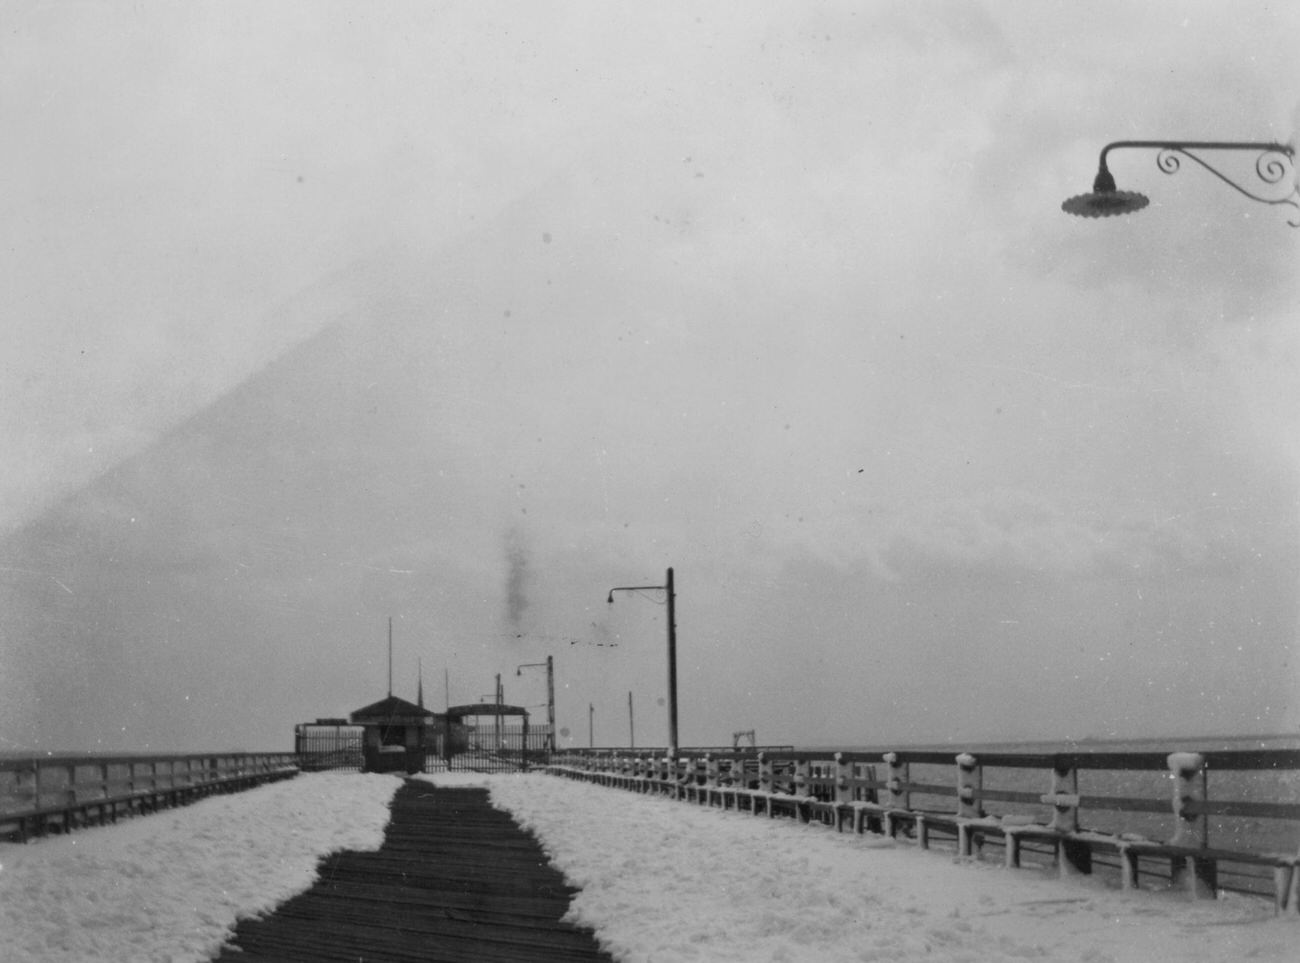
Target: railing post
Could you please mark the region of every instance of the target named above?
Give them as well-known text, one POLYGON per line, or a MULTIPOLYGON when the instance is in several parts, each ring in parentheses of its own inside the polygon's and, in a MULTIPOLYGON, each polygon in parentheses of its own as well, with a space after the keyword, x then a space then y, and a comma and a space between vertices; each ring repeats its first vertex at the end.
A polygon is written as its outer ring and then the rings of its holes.
POLYGON ((800 759, 795 764, 792 778, 791 795, 807 795, 811 770, 811 765, 808 760, 800 759))
MULTIPOLYGON (((836 806, 835 813, 835 824, 837 832, 842 831, 844 820, 851 811, 849 807, 854 800, 855 791, 849 783, 854 774, 854 765, 846 761, 843 752, 836 752, 834 756, 835 776, 833 799, 836 806)), ((855 812, 852 817, 855 834, 861 832, 861 823, 855 812)))
POLYGON ((695 761, 694 757, 682 758, 680 749, 669 747, 670 757, 670 767, 673 784, 673 798, 679 800, 686 797, 685 786, 688 781, 694 782, 695 761))
MULTIPOLYGON (((1050 791, 1041 797, 1043 803, 1053 806, 1053 816, 1048 828, 1067 837, 1079 830, 1078 809, 1079 801, 1077 768, 1062 759, 1053 763, 1050 791)), ((1065 877, 1074 874, 1088 875, 1092 870, 1092 853, 1090 847, 1075 840, 1062 838, 1056 841, 1056 856, 1060 874, 1065 877)), ((1127 853, 1121 851, 1121 876, 1124 887, 1129 888, 1132 878, 1131 862, 1127 853)), ((1018 843, 1007 843, 1007 865, 1019 865, 1018 843)))
MULTIPOLYGON (((982 769, 974 755, 964 752, 957 755, 955 759, 957 767, 957 809, 956 816, 960 819, 980 819, 983 815, 982 804, 977 794, 982 790, 982 769)), ((972 840, 973 834, 966 825, 958 825, 958 850, 960 856, 970 856, 972 852, 972 840)))
MULTIPOLYGON (((795 762, 791 785, 791 794, 797 797, 805 797, 809 795, 809 783, 811 771, 811 764, 809 760, 800 759, 795 762)), ((796 811, 800 822, 805 823, 810 822, 810 813, 808 807, 804 802, 796 805, 796 811)))
POLYGON ((1077 768, 1064 762, 1057 762, 1053 767, 1049 793, 1042 797, 1042 801, 1053 806, 1053 814, 1050 828, 1056 832, 1065 833, 1075 832, 1079 829, 1078 812, 1079 801, 1077 768))
MULTIPOLYGON (((107 800, 111 797, 112 793, 110 786, 110 766, 109 762, 105 761, 99 765, 100 785, 99 789, 101 798, 107 800)), ((99 821, 102 826, 104 815, 105 806, 99 807, 99 821)), ((115 804, 108 803, 107 806, 113 810, 113 818, 115 822, 116 812, 115 804)))
POLYGON ((974 819, 982 816, 979 800, 975 797, 982 786, 982 770, 979 766, 976 757, 968 753, 961 753, 956 756, 957 772, 957 817, 974 819))
POLYGON ((854 794, 850 784, 852 776, 852 764, 846 761, 843 752, 836 752, 834 758, 836 770, 835 791, 835 803, 843 805, 853 802, 854 794))
POLYGON ((1204 786, 1199 777, 1204 768, 1204 757, 1198 753, 1176 752, 1168 756, 1167 763, 1174 780, 1173 791, 1173 812, 1176 820, 1174 834, 1170 841, 1172 845, 1188 846, 1201 845, 1204 829, 1204 814, 1188 811, 1190 803, 1205 801, 1204 786))
POLYGON ((904 788, 909 779, 909 764, 900 760, 897 752, 888 752, 882 756, 889 769, 887 784, 890 808, 910 810, 910 791, 904 788))
MULTIPOLYGON (((42 767, 39 757, 31 760, 31 767, 30 772, 32 781, 31 785, 33 802, 33 808, 40 809, 44 807, 42 796, 42 781, 41 777, 42 767)), ((22 782, 22 773, 20 772, 18 779, 18 784, 21 789, 22 782)))
MULTIPOLYGON (((1167 757, 1167 764, 1173 778, 1173 811, 1175 818, 1175 829, 1170 845, 1189 847, 1205 846, 1207 827, 1205 816, 1196 806, 1207 801, 1205 761, 1201 754, 1192 752, 1174 752, 1167 757)), ((1179 856, 1170 860, 1174 885, 1182 885, 1193 895, 1200 898, 1214 898, 1217 883, 1214 860, 1194 857, 1190 858, 1179 856)))
MULTIPOLYGON (((764 751, 760 751, 757 756, 759 789, 762 795, 768 815, 772 816, 772 806, 770 798, 766 795, 774 791, 774 777, 773 764, 764 751)), ((757 806, 752 806, 752 811, 756 816, 758 812, 757 806)))
POLYGON ((885 834, 892 838, 897 834, 897 823, 893 817, 892 810, 910 811, 910 791, 905 788, 909 780, 909 764, 900 760, 898 753, 892 751, 883 754, 882 758, 888 766, 887 788, 889 810, 885 812, 884 823, 885 834))

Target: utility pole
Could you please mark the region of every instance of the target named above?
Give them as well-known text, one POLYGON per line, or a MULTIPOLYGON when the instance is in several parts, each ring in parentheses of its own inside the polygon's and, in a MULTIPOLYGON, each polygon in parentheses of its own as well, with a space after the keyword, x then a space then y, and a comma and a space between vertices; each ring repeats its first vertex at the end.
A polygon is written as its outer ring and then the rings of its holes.
POLYGON ((615 592, 662 591, 666 593, 667 617, 668 693, 669 727, 669 755, 675 758, 678 751, 677 676, 676 657, 675 592, 673 568, 668 567, 665 584, 656 586, 623 586, 610 589, 606 602, 613 604, 615 592))
POLYGON ((549 752, 555 752, 555 704, 554 681, 554 668, 553 657, 548 655, 546 660, 547 676, 548 722, 549 727, 547 740, 549 744, 549 752))

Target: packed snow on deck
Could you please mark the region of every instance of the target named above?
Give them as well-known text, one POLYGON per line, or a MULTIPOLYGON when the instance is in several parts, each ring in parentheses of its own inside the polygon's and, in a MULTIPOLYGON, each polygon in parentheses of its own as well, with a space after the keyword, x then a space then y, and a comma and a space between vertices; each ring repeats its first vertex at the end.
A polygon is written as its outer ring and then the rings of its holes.
POLYGON ((1300 918, 1275 916, 1271 902, 1246 896, 1194 902, 1175 892, 1122 893, 1094 879, 1061 880, 1045 870, 1011 869, 868 835, 839 834, 830 828, 736 813, 541 775, 485 778, 494 802, 536 833, 557 866, 583 891, 575 898, 569 918, 593 928, 604 945, 627 963, 678 961, 969 961, 1034 960, 1149 963, 1153 961, 1297 960, 1300 956, 1300 918))
MULTIPOLYGON (((1059 880, 1044 872, 966 861, 899 842, 702 807, 544 776, 452 776, 426 777, 438 784, 487 785, 494 801, 535 832, 560 869, 582 889, 570 912, 622 961, 931 961, 1153 961, 1294 960, 1300 943, 1300 917, 1276 917, 1268 901, 1243 897, 1193 903, 1174 893, 1121 894, 1094 880, 1059 880)), ((308 774, 284 782, 117 824, 24 844, 0 844, 0 959, 19 961, 203 961, 217 951, 237 917, 257 915, 311 885, 319 857, 338 849, 378 848, 397 777, 349 774, 308 774)))
POLYGON ((228 938, 236 918, 264 912, 313 884, 320 856, 341 849, 375 850, 381 845, 390 801, 402 781, 390 775, 306 774, 236 794, 210 797, 185 807, 24 844, 0 844, 0 960, 27 963, 47 961, 203 961, 213 955, 228 938))

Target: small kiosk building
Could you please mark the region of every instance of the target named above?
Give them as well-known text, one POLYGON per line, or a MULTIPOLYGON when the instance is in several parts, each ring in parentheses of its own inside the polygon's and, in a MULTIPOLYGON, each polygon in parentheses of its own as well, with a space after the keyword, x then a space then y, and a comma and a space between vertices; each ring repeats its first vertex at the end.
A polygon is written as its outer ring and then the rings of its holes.
POLYGON ((434 747, 429 740, 440 727, 435 713, 399 697, 390 695, 384 699, 352 712, 350 719, 353 724, 363 726, 362 746, 363 770, 371 772, 399 772, 416 773, 423 770, 427 750, 434 747))

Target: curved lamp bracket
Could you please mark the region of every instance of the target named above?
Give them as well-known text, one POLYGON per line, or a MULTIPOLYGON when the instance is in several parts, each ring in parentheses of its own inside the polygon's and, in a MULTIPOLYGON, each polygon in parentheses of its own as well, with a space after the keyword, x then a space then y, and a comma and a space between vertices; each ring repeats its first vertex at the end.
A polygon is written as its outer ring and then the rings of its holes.
POLYGON ((1157 167, 1165 174, 1176 174, 1181 168, 1182 158, 1187 158, 1250 200, 1270 206, 1287 206, 1293 211, 1287 222, 1290 226, 1300 228, 1300 185, 1296 181, 1295 150, 1291 145, 1264 142, 1146 141, 1117 141, 1107 145, 1101 150, 1098 172, 1092 192, 1070 198, 1062 204, 1063 211, 1080 216, 1099 217, 1133 212, 1147 206, 1147 198, 1137 193, 1117 190, 1107 165, 1107 155, 1111 150, 1123 148, 1157 149, 1157 167), (1207 151, 1245 151, 1258 153, 1254 171, 1261 186, 1277 190, 1259 193, 1239 183, 1208 162, 1200 153, 1207 151))

